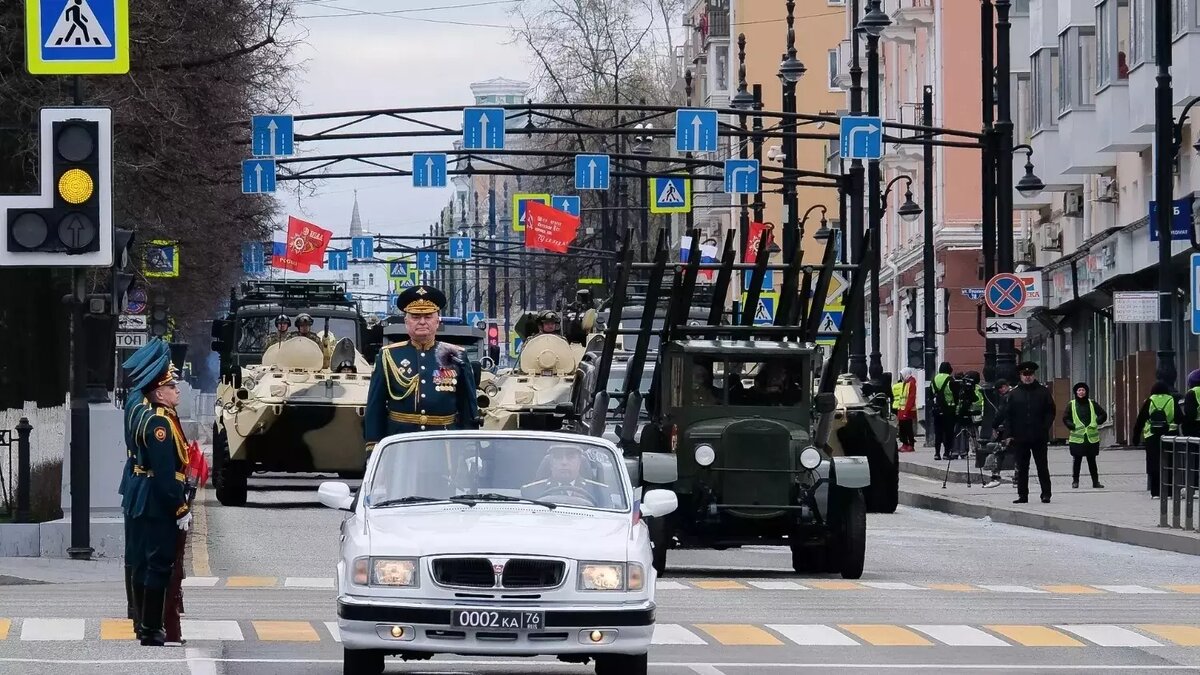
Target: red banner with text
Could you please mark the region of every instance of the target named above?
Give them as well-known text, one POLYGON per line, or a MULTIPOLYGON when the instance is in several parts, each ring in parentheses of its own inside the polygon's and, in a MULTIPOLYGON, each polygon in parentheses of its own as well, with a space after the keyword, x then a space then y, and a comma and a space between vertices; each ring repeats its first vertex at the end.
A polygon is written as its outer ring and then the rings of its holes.
POLYGON ((576 237, 580 222, 578 217, 538 202, 531 201, 526 203, 525 244, 526 248, 547 250, 560 253, 567 253, 570 245, 576 237))

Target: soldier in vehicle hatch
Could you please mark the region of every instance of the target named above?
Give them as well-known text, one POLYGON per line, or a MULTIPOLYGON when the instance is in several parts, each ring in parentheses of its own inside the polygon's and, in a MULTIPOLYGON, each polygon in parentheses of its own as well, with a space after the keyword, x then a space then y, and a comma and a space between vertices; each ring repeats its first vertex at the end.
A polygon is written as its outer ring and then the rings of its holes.
POLYGON ((289 317, 285 314, 281 314, 276 317, 275 324, 277 332, 268 337, 267 342, 264 348, 268 348, 276 344, 280 344, 290 338, 289 331, 291 324, 289 317))

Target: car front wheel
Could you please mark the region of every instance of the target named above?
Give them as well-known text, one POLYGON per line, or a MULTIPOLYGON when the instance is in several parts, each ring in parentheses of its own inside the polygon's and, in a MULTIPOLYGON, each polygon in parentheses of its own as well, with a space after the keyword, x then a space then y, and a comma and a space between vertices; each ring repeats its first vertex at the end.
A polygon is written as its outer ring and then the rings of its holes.
POLYGON ((343 654, 343 675, 381 675, 384 670, 384 652, 376 650, 352 650, 344 647, 343 654))
POLYGON ((628 655, 618 654, 597 655, 595 669, 596 675, 646 675, 648 671, 648 654, 628 655))

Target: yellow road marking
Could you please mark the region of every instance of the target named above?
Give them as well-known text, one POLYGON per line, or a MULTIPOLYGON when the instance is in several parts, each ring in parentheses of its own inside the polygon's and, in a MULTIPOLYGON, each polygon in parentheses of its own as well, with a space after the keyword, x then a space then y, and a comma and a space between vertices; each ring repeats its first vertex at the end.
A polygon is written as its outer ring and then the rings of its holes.
POLYGON ((818 581, 805 582, 814 588, 826 590, 859 590, 865 588, 857 583, 847 581, 835 581, 817 580, 818 581))
POLYGON ((6 639, 11 626, 11 620, 7 619, 0 619, 0 640, 6 639))
POLYGON ((703 580, 699 581, 693 581, 691 584, 700 589, 707 590, 728 590, 745 589, 747 587, 739 582, 731 580, 703 580))
POLYGON ((881 646, 930 646, 933 644, 919 635, 900 626, 881 624, 839 624, 839 627, 853 633, 872 645, 881 646))
POLYGON ((244 576, 230 576, 226 582, 226 587, 252 588, 273 587, 276 585, 276 577, 244 576))
POLYGON ((1045 626, 1027 625, 989 625, 984 626, 1024 646, 1031 647, 1081 647, 1085 645, 1065 634, 1045 626))
POLYGON ((259 640, 266 641, 317 642, 321 639, 310 623, 303 621, 251 621, 259 640))
POLYGON ((1103 591, 1089 586, 1064 584, 1066 585, 1049 585, 1041 586, 1042 589, 1052 593, 1061 594, 1102 594, 1103 591))
POLYGON ((188 539, 188 554, 192 564, 192 576, 208 577, 212 576, 209 560, 209 554, 207 534, 207 516, 204 501, 206 494, 206 489, 202 487, 197 490, 194 502, 192 530, 188 539))
POLYGON ((936 590, 958 592, 979 592, 982 590, 977 587, 968 584, 954 583, 940 583, 936 584, 929 584, 928 589, 936 590))
POLYGON ((720 643, 727 646, 777 646, 783 644, 780 640, 761 628, 753 625, 743 624, 696 624, 697 627, 710 635, 720 643))
POLYGON ((1163 588, 1176 592, 1190 594, 1200 594, 1200 585, 1192 584, 1186 585, 1171 585, 1163 586, 1163 588))
POLYGON ((135 635, 132 621, 128 619, 122 619, 106 618, 101 620, 100 629, 100 640, 131 640, 135 639, 135 635))
POLYGON ((1137 625, 1136 627, 1180 646, 1200 646, 1200 627, 1184 625, 1137 625))

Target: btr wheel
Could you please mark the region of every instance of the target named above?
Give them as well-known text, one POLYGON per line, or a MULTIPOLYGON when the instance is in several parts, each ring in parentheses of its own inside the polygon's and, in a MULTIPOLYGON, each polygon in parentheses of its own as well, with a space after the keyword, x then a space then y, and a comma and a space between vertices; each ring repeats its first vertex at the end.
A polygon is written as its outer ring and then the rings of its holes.
POLYGON ((596 675, 646 675, 648 671, 648 654, 628 655, 618 654, 597 655, 595 669, 596 675))
POLYGON ((354 650, 343 648, 343 675, 381 675, 384 670, 384 652, 376 650, 354 650))
POLYGON ((229 459, 229 450, 225 432, 221 431, 214 437, 213 456, 213 481, 218 501, 225 506, 244 506, 247 500, 249 468, 244 461, 236 461, 229 459))

